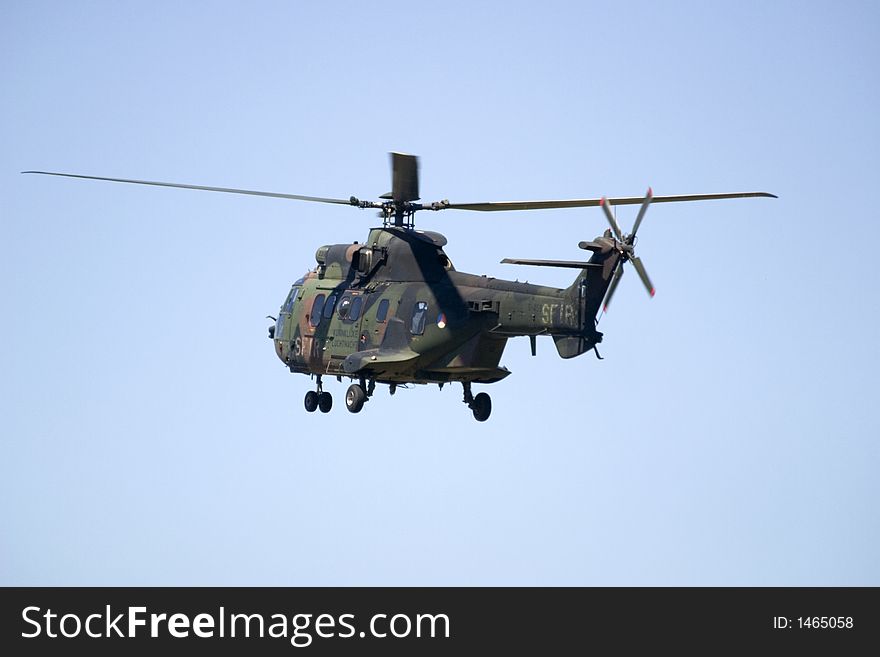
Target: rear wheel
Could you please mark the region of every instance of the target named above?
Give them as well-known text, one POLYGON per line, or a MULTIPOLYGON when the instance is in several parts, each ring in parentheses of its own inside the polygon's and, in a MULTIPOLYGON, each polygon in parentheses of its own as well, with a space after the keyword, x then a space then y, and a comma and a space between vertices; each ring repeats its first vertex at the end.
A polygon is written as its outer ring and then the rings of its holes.
POLYGON ((347 409, 352 413, 356 413, 360 412, 366 399, 366 393, 363 387, 358 384, 352 384, 348 389, 346 393, 345 401, 347 409))
POLYGON ((332 397, 330 393, 326 392, 321 392, 318 396, 318 406, 319 410, 323 413, 327 413, 331 410, 332 406, 332 397))
POLYGON ((319 399, 318 393, 314 391, 308 391, 305 396, 304 401, 304 406, 307 412, 311 413, 315 411, 318 407, 319 399))
POLYGON ((475 419, 480 422, 484 422, 489 418, 492 409, 491 398, 487 393, 481 392, 475 396, 470 405, 475 419))

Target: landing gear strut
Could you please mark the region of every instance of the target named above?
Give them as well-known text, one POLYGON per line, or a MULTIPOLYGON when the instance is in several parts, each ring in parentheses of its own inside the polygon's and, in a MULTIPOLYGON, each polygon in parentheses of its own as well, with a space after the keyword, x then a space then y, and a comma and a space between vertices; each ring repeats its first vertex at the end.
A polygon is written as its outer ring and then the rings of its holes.
POLYGON ((332 408, 333 401, 330 392, 323 392, 321 375, 317 375, 317 390, 307 392, 304 399, 304 406, 307 412, 313 412, 318 409, 323 413, 328 413, 332 408))
POLYGON ((490 396, 484 392, 479 393, 475 396, 472 394, 470 382, 463 382, 464 395, 463 400, 472 411, 475 419, 480 422, 484 422, 490 417, 492 406, 490 396))

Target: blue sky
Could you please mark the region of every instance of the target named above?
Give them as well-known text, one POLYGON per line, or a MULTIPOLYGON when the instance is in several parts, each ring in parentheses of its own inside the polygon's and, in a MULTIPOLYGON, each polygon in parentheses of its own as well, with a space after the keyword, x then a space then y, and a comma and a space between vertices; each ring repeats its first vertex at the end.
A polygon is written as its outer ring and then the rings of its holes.
MULTIPOLYGON (((877 374, 876 186, 878 177, 878 10, 875 3, 434 3, 110 3, 6 2, 0 10, 0 297, 4 311, 0 479, 0 585, 880 585, 877 374), (548 339, 531 359, 527 340, 510 341, 502 361, 514 374, 492 387, 493 417, 476 424, 455 387, 380 392, 357 417, 344 412, 342 383, 328 386, 338 402, 330 415, 303 413, 302 398, 311 382, 288 373, 275 357, 265 329, 293 281, 313 265, 317 246, 364 239, 376 216, 353 208, 18 175, 29 168, 371 199, 389 190, 389 150, 420 154, 422 198, 468 201, 625 195, 767 190, 781 198, 652 206, 640 231, 639 251, 658 290, 650 301, 631 271, 602 322, 604 359, 560 360, 548 339)), ((445 233, 457 269, 565 287, 569 272, 501 266, 504 257, 573 259, 606 226, 599 209, 483 214, 448 212, 419 217, 419 227, 445 233)), ((628 228, 636 211, 622 209, 617 217, 628 228)))

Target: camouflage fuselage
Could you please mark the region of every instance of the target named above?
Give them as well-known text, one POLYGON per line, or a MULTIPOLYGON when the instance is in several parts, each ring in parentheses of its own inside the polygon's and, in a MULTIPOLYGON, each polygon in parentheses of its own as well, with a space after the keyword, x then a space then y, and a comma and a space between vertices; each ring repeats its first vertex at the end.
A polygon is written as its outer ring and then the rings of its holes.
POLYGON ((570 288, 560 289, 456 272, 443 250, 446 240, 440 234, 397 228, 372 229, 367 243, 321 247, 316 255, 318 266, 294 284, 279 314, 273 335, 277 357, 294 372, 367 378, 386 383, 467 381, 492 384, 510 373, 498 366, 508 337, 552 335, 561 356, 568 358, 590 350, 602 337, 594 330, 594 319, 617 258, 614 254, 595 254, 592 260, 604 266, 582 270, 570 288))

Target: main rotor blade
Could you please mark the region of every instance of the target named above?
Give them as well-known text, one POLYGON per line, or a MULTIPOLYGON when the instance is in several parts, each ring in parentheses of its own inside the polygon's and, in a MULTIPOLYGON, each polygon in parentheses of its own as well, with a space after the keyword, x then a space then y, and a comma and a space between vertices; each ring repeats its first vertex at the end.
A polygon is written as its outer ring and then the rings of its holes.
POLYGON ((502 264, 510 264, 554 267, 582 269, 586 268, 595 267, 602 268, 602 264, 578 261, 545 260, 535 259, 516 259, 506 258, 501 261, 502 264))
POLYGON ((624 238, 623 237, 622 232, 614 216, 607 201, 604 197, 600 200, 600 204, 609 223, 617 239, 622 242, 624 238))
POLYGON ((357 199, 339 199, 260 191, 186 184, 126 179, 41 171, 23 171, 22 174, 36 174, 105 181, 134 184, 218 192, 277 198, 346 205, 358 205, 357 199))
POLYGON ((603 304, 603 311, 607 312, 610 303, 620 280, 623 274, 623 264, 621 261, 614 273, 603 304))
POLYGON ((655 296, 655 289, 652 284, 640 259, 633 255, 630 260, 636 269, 639 276, 651 297, 655 296))
MULTIPOLYGON (((602 198, 590 198, 586 199, 554 200, 509 201, 468 203, 451 203, 446 200, 425 205, 425 209, 439 210, 444 209, 454 209, 487 212, 498 211, 533 210, 562 208, 595 207, 601 204, 602 198)), ((765 192, 738 192, 733 193, 693 194, 689 195, 653 196, 652 203, 679 202, 757 197, 779 198, 775 195, 765 192)), ((644 197, 616 197, 607 199, 607 203, 612 206, 621 205, 631 205, 643 203, 644 197)))
POLYGON ((653 197, 653 190, 649 187, 646 193, 646 195, 640 208, 631 233, 631 237, 635 236, 649 206, 651 204, 653 197))
POLYGON ((413 201, 420 199, 419 192, 418 161, 417 156, 393 152, 391 154, 392 172, 392 199, 396 201, 413 201))

